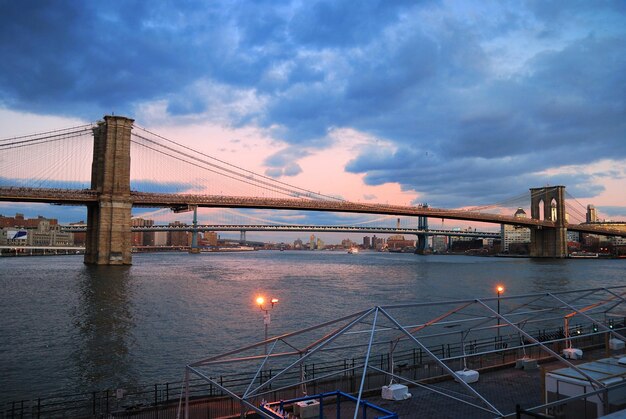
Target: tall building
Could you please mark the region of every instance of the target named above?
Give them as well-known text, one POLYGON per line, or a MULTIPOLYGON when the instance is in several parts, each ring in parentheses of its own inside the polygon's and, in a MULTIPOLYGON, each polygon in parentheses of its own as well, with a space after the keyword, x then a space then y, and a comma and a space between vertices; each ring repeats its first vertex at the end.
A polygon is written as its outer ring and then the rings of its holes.
POLYGON ((209 246, 216 247, 218 243, 218 235, 216 232, 210 231, 204 233, 204 239, 207 245, 209 246))
MULTIPOLYGON (((507 252, 511 250, 510 248, 512 244, 521 244, 525 245, 531 243, 531 232, 529 228, 512 225, 501 225, 502 247, 502 251, 507 252)), ((522 208, 518 208, 514 215, 517 218, 527 218, 527 215, 522 208)))
MULTIPOLYGON (((189 246, 191 238, 187 231, 182 230, 180 231, 170 231, 168 243, 171 246, 189 246)), ((169 226, 185 226, 186 224, 179 221, 175 221, 169 224, 169 226)))
MULTIPOLYGON (((75 232, 73 233, 74 241, 74 245, 77 246, 85 246, 86 238, 86 232, 75 232)), ((74 223, 70 223, 70 226, 82 226, 86 228, 87 224, 83 221, 82 221, 74 223)))
POLYGON ((316 247, 319 250, 323 250, 325 248, 325 244, 323 240, 319 238, 317 238, 316 247))
POLYGON ((363 239, 363 248, 368 249, 371 247, 371 243, 370 238, 369 236, 364 236, 363 239))
POLYGON ((315 235, 311 234, 310 236, 309 245, 309 250, 314 250, 315 248, 315 235))
POLYGON ((167 246, 168 235, 166 231, 162 231, 158 232, 154 232, 154 246, 167 246))
POLYGON ((384 238, 378 238, 375 236, 374 235, 372 243, 372 247, 377 250, 381 250, 382 249, 386 246, 386 242, 384 238))
POLYGON ((353 243, 350 239, 343 239, 341 243, 342 248, 347 249, 349 249, 355 246, 357 244, 353 243))
MULTIPOLYGON (((131 235, 131 241, 133 246, 153 246, 155 241, 154 236, 154 232, 133 232, 131 235)), ((131 227, 150 227, 154 225, 154 221, 149 219, 144 219, 140 217, 136 217, 131 219, 131 227)))
POLYGON ((596 208, 592 205, 591 204, 587 206, 586 218, 586 222, 589 223, 594 223, 598 221, 597 212, 596 208))

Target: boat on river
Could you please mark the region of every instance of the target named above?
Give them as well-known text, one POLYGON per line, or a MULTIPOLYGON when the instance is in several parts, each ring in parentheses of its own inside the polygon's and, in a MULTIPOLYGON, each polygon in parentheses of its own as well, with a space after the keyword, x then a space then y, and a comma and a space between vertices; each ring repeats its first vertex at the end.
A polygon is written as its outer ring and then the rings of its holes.
POLYGON ((599 254, 598 253, 586 252, 573 252, 569 254, 570 259, 571 258, 598 258, 599 256, 599 254))

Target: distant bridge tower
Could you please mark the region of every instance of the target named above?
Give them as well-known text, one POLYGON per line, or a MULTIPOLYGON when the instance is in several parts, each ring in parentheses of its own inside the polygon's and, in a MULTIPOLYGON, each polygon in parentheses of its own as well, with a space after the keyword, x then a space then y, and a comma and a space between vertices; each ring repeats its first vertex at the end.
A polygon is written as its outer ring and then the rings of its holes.
POLYGON ((540 220, 545 219, 555 222, 554 228, 544 229, 540 227, 531 229, 531 236, 530 257, 539 257, 562 258, 567 257, 567 224, 565 206, 565 186, 551 186, 553 187, 535 188, 531 188, 531 218, 540 220))
MULTIPOLYGON (((423 254, 427 250, 428 234, 418 234, 417 237, 418 237, 416 249, 416 253, 423 254)), ((428 218, 425 216, 418 216, 418 230, 428 231, 428 218)), ((421 207, 428 208, 428 204, 424 203, 421 207)))
POLYGON ((97 127, 93 129, 94 141, 91 183, 91 189, 98 191, 98 202, 87 206, 87 223, 86 246, 84 261, 86 264, 107 265, 128 265, 132 264, 131 255, 131 215, 132 203, 130 195, 130 138, 134 120, 125 117, 115 116, 105 116, 103 122, 99 122, 97 127))
POLYGON ((240 233, 240 244, 246 244, 246 232, 245 230, 241 230, 240 233))

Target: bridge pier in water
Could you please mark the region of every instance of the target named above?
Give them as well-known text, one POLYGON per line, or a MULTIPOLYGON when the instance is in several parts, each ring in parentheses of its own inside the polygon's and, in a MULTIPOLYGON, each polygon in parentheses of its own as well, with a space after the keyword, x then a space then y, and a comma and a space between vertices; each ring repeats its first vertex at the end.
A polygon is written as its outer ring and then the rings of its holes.
POLYGON ((130 142, 131 132, 134 120, 125 117, 115 116, 105 116, 103 121, 93 130, 94 136, 91 188, 98 192, 98 202, 87 207, 87 223, 86 246, 84 263, 99 265, 128 265, 132 264, 131 245, 131 216, 132 202, 130 194, 130 142))
MULTIPOLYGON (((428 245, 428 234, 418 234, 417 236, 416 249, 415 254, 423 254, 426 252, 428 245)), ((428 218, 425 216, 418 216, 418 229, 424 231, 428 230, 428 218)), ((423 207, 428 208, 428 204, 423 204, 423 207)))
POLYGON ((554 228, 544 229, 540 227, 531 228, 531 236, 530 257, 564 258, 567 257, 567 235, 565 201, 565 186, 551 186, 553 187, 531 188, 531 218, 536 219, 545 219, 553 221, 555 224, 554 228))

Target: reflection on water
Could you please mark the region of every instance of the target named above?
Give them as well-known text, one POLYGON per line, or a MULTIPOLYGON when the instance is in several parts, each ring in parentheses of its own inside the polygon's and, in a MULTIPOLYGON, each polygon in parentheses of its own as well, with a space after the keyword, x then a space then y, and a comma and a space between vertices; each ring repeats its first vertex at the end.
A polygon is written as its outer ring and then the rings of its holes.
POLYGON ((130 271, 130 267, 116 266, 83 266, 77 278, 79 294, 77 304, 70 309, 70 314, 74 328, 79 332, 72 355, 79 373, 82 388, 112 388, 134 384, 136 379, 129 348, 134 345, 132 331, 134 326, 131 302, 133 298, 130 271))
MULTIPOLYGON (((0 262, 0 386, 0 402, 38 397, 51 393, 85 392, 181 380, 185 364, 260 340, 263 336, 263 315, 254 303, 254 296, 261 293, 279 298, 281 302, 273 309, 270 335, 300 329, 374 306, 495 296, 495 284, 504 283, 507 295, 622 285, 625 260, 542 260, 375 253, 362 252, 357 255, 334 252, 287 252, 256 252, 189 255, 180 253, 135 255, 132 267, 91 267, 83 265, 81 256, 3 258, 0 262)), ((428 319, 401 319, 414 324, 428 319)))

